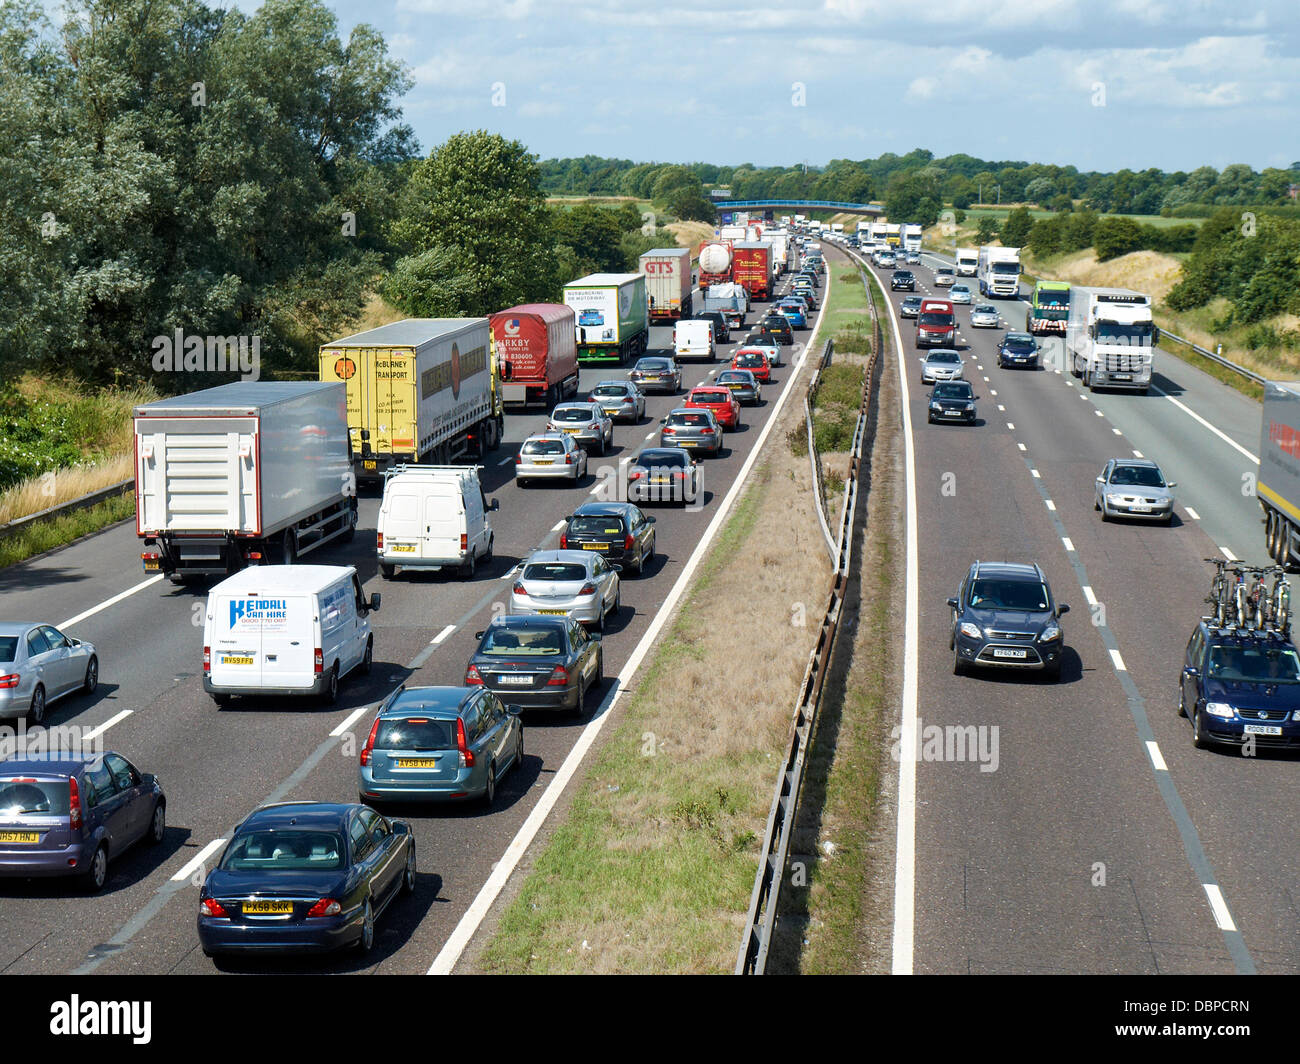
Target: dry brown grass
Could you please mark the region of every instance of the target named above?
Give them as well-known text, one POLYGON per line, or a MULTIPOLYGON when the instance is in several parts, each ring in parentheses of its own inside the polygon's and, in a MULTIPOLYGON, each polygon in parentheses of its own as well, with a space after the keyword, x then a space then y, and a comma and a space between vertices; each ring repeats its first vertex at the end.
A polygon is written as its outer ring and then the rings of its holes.
POLYGON ((1034 268, 1032 256, 1022 256, 1027 269, 1041 276, 1088 286, 1126 288, 1149 294, 1155 302, 1162 303, 1170 291, 1181 278, 1181 264, 1177 258, 1153 251, 1137 251, 1103 262, 1098 262, 1095 251, 1090 248, 1052 261, 1049 271, 1042 272, 1034 268))
POLYGON ((693 248, 703 241, 713 236, 715 227, 706 222, 692 221, 680 221, 669 223, 665 226, 673 235, 679 246, 689 247, 693 248))
POLYGON ((369 294, 361 315, 351 333, 356 333, 379 327, 402 319, 407 316, 383 299, 379 294, 373 292, 369 294))
POLYGON ((131 453, 123 453, 101 463, 75 467, 23 482, 0 494, 0 525, 64 503, 133 477, 133 461, 131 453))

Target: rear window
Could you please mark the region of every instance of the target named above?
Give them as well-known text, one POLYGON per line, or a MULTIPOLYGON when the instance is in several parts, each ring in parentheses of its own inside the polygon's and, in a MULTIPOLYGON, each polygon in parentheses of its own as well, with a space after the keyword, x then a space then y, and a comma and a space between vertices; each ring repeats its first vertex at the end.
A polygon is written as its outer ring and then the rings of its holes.
POLYGON ((4 636, 0 638, 0 662, 13 662, 16 658, 18 643, 18 636, 4 636))
POLYGON ((600 385, 593 389, 593 395, 604 397, 610 396, 617 397, 628 395, 628 387, 617 384, 610 384, 608 385, 600 385))
POLYGON ((702 413, 684 413, 670 414, 668 424, 676 426, 706 427, 710 425, 709 417, 702 413))
POLYGON ((636 459, 634 464, 643 467, 685 467, 687 458, 682 454, 674 451, 656 451, 654 452, 645 452, 636 459))
POLYGON ((228 871, 273 871, 336 870, 343 867, 343 841, 340 835, 330 832, 296 829, 282 830, 254 830, 236 837, 224 855, 220 867, 228 871))
POLYGON ((480 654, 499 656, 536 656, 559 655, 563 653, 563 633, 559 627, 548 626, 544 628, 512 629, 501 627, 488 630, 479 649, 480 654))
POLYGON ((569 422, 586 422, 594 419, 594 415, 589 409, 579 408, 560 408, 555 410, 552 416, 552 421, 569 422))
POLYGON ((585 566, 575 563, 534 563, 526 566, 523 571, 522 576, 523 580, 562 582, 574 582, 586 580, 587 570, 585 566))
POLYGON ((525 442, 521 452, 528 455, 552 455, 564 453, 565 448, 563 442, 558 440, 532 440, 525 442))
POLYGON ((644 372, 648 371, 653 372, 662 372, 670 370, 670 364, 667 360, 657 359, 643 359, 637 363, 635 369, 644 372))
POLYGON ((68 814, 70 806, 70 787, 67 780, 42 781, 11 777, 0 781, 0 816, 11 817, 25 815, 55 816, 68 814))
POLYGON ((726 404, 730 402, 730 393, 727 391, 695 391, 690 396, 690 401, 694 402, 710 404, 726 404))
POLYGON ((454 722, 427 718, 396 718, 381 720, 374 746, 383 749, 408 750, 436 750, 453 749, 457 747, 454 722))
POLYGON ((569 528, 571 533, 577 535, 624 535, 623 520, 617 516, 577 516, 571 522, 569 528))

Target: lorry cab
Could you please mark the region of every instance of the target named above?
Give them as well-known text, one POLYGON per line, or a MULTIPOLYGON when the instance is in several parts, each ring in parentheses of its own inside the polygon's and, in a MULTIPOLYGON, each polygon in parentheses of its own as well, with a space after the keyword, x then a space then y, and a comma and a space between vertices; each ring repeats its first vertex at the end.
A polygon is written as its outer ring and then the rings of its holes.
POLYGON ((938 299, 923 299, 919 308, 916 320, 916 332, 915 343, 917 347, 938 346, 948 347, 957 345, 957 333, 954 306, 951 301, 938 299))
POLYGON ((487 502, 477 473, 481 467, 449 466, 401 466, 387 475, 377 523, 376 549, 382 578, 391 579, 399 568, 436 570, 455 566, 463 578, 472 578, 478 560, 491 560, 493 548, 493 532, 488 514, 498 508, 497 501, 487 502))
POLYGON ((678 322, 673 331, 674 349, 678 360, 694 358, 695 359, 713 360, 715 356, 715 339, 713 323, 707 320, 687 319, 678 322))
POLYGON ((266 565, 245 570, 215 585, 208 595, 204 619, 203 688, 220 706, 232 696, 315 695, 332 703, 337 697, 339 681, 354 670, 369 671, 374 647, 369 615, 379 608, 380 595, 366 597, 355 568, 348 566, 302 565, 266 565))

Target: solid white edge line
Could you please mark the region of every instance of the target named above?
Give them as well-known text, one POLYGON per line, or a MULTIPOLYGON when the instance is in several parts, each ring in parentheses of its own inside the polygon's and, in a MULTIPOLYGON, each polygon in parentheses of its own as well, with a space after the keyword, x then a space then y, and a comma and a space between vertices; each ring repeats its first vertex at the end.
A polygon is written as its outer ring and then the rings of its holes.
POLYGON ((564 520, 560 520, 553 526, 550 531, 553 532, 558 531, 565 527, 566 523, 564 520))
POLYGON ((83 735, 82 740, 83 743, 91 741, 101 735, 116 724, 120 722, 131 715, 135 711, 129 710, 124 710, 119 712, 108 720, 83 735))
POLYGON ((612 695, 583 730, 524 822, 427 970, 428 975, 450 974, 515 869, 578 769, 661 630, 673 616, 678 601, 688 588, 692 577, 728 515, 793 389, 789 386, 794 382, 815 343, 821 320, 820 316, 768 418, 734 481, 647 630, 618 675, 618 685, 612 695))
POLYGON ((438 633, 431 642, 432 645, 440 644, 456 630, 456 625, 452 624, 448 624, 443 630, 438 633))
POLYGON ((97 605, 56 625, 56 628, 63 629, 88 618, 112 606, 149 586, 162 580, 165 574, 159 573, 103 601, 97 605))
POLYGON ((358 719, 362 717, 368 710, 370 706, 362 706, 352 712, 338 725, 329 733, 330 737, 339 737, 348 731, 358 719))
POLYGON ((1145 745, 1148 755, 1155 770, 1167 772, 1168 768, 1159 749, 1157 741, 1146 741, 1145 745))
POLYGON ((1218 884, 1203 883, 1202 885, 1210 904, 1217 925, 1221 931, 1236 931, 1237 929, 1218 884))
POLYGON ((1260 461, 1258 457, 1232 439, 1218 428, 1174 397, 1163 391, 1155 385, 1151 385, 1151 391, 1166 398, 1177 407, 1234 449, 1258 466, 1260 461))
POLYGON ((213 840, 171 877, 172 882, 178 882, 186 880, 199 868, 204 864, 208 857, 225 843, 226 839, 218 838, 213 840))

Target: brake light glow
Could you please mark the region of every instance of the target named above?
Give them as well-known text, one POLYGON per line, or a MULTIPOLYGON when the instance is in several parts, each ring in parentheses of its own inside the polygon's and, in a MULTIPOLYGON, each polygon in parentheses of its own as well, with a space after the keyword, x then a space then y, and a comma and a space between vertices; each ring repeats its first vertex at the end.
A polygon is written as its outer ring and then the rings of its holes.
POLYGON ((566 533, 561 535, 560 545, 561 549, 567 549, 567 537, 566 533))
POLYGON ((229 915, 222 905, 214 899, 208 898, 202 900, 200 908, 200 915, 217 918, 227 918, 229 915))
POLYGON ((634 470, 629 472, 628 477, 629 480, 637 480, 642 478, 644 474, 638 470, 634 470))
POLYGON ((525 586, 520 581, 514 584, 512 589, 514 594, 522 595, 526 595, 527 593, 525 586))
POLYGON ((625 535, 624 542, 624 551, 630 551, 633 549, 633 538, 630 533, 625 535))

